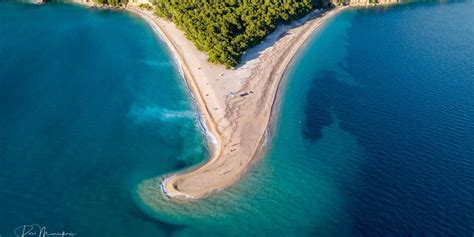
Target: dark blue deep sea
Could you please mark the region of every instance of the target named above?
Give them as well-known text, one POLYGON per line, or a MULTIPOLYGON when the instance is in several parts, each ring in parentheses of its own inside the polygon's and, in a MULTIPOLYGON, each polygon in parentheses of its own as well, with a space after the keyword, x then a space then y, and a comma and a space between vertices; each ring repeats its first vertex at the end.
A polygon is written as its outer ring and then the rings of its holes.
MULTIPOLYGON (((329 66, 317 66, 318 70, 308 70, 305 74, 309 81, 305 102, 302 133, 309 146, 319 143, 325 139, 325 129, 336 124, 343 131, 353 136, 362 154, 353 161, 358 167, 352 177, 339 179, 343 194, 349 205, 349 215, 352 220, 352 235, 412 235, 473 236, 474 230, 474 3, 468 2, 444 4, 428 3, 395 7, 388 10, 363 10, 356 12, 345 32, 345 42, 340 42, 339 47, 345 47, 345 55, 329 66)), ((329 46, 308 52, 308 62, 303 58, 298 65, 308 65, 313 61, 309 58, 332 53, 329 46)), ((318 150, 311 150, 318 160, 318 150)))
POLYGON ((474 1, 452 3, 418 3, 386 8, 347 10, 333 19, 314 36, 288 72, 275 121, 274 135, 268 142, 269 151, 236 186, 218 193, 205 200, 186 205, 180 205, 157 199, 152 203, 145 202, 149 183, 143 181, 202 161, 206 156, 205 142, 197 122, 198 116, 175 64, 165 47, 141 20, 122 12, 91 10, 71 5, 51 4, 40 6, 0 2, 0 236, 13 236, 15 227, 34 223, 47 227, 48 231, 69 231, 81 236, 473 236, 474 227, 474 1))

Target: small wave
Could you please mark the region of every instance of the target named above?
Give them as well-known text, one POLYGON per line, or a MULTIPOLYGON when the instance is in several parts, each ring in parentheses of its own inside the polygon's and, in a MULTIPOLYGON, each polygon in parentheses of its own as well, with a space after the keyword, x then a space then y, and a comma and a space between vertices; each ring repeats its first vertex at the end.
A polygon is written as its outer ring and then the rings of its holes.
POLYGON ((197 114, 190 110, 183 111, 179 111, 171 110, 154 105, 148 106, 142 106, 133 105, 128 114, 128 117, 132 118, 135 122, 139 123, 157 121, 157 120, 162 121, 167 121, 181 119, 195 119, 197 114))
POLYGON ((143 63, 149 66, 154 67, 171 67, 172 65, 172 63, 168 61, 163 61, 151 59, 142 59, 144 60, 139 60, 140 63, 143 63))

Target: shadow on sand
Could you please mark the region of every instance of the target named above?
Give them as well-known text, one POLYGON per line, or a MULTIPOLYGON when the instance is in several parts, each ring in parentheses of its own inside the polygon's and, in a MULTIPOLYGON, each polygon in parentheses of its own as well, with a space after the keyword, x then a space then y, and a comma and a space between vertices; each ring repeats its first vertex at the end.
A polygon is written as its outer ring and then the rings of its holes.
POLYGON ((233 69, 239 69, 243 67, 248 63, 256 59, 262 55, 264 51, 270 47, 274 46, 280 39, 290 34, 289 32, 290 30, 301 26, 307 22, 321 17, 327 12, 332 9, 327 10, 315 10, 304 17, 289 24, 280 24, 274 32, 265 37, 263 41, 259 44, 247 50, 242 57, 241 62, 233 69))

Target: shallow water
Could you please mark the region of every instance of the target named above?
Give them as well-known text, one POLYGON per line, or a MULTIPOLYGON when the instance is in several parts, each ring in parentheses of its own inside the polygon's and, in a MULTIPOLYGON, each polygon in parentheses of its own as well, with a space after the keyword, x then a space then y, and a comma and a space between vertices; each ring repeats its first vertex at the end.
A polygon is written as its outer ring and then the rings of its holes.
POLYGON ((387 9, 349 10, 336 17, 317 34, 290 70, 269 151, 236 186, 218 193, 205 200, 185 205, 177 205, 162 199, 157 193, 159 183, 149 180, 136 187, 142 181, 201 161, 206 155, 203 138, 196 125, 196 113, 186 96, 186 90, 163 44, 157 41, 143 22, 124 13, 92 10, 61 4, 38 6, 4 3, 0 4, 0 56, 4 61, 0 68, 0 167, 9 167, 0 171, 0 234, 6 237, 15 226, 37 223, 51 230, 67 230, 82 236, 339 236, 421 235, 469 236, 474 233, 474 66, 474 1, 444 4, 430 3, 404 5, 387 9))

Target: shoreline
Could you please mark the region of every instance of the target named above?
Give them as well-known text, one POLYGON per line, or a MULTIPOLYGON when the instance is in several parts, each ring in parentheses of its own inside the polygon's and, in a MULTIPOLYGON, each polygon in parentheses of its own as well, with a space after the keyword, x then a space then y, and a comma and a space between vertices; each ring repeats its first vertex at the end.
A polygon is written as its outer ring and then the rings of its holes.
MULTIPOLYGON (((286 25, 281 25, 258 45, 248 50, 244 55, 240 64, 235 69, 227 69, 223 66, 209 63, 206 54, 198 50, 173 23, 157 17, 150 11, 131 6, 122 9, 145 21, 159 39, 164 42, 172 55, 185 82, 189 93, 198 109, 200 116, 199 122, 205 133, 210 158, 192 167, 152 179, 152 182, 160 182, 155 195, 162 195, 173 201, 188 201, 197 200, 208 196, 213 192, 227 188, 238 182, 258 158, 262 157, 269 148, 264 143, 271 140, 272 132, 272 119, 275 115, 280 94, 280 88, 286 77, 287 71, 291 66, 294 60, 312 37, 327 21, 349 6, 337 7, 327 10, 315 10, 301 19, 286 25)), ((71 0, 69 1, 91 8, 91 2, 84 3, 84 0, 71 0)))
MULTIPOLYGON (((301 20, 289 25, 280 26, 276 31, 267 37, 270 45, 255 46, 258 56, 253 59, 246 60, 244 55, 244 63, 232 70, 225 69, 221 66, 211 64, 203 60, 206 56, 194 48, 195 54, 202 54, 203 58, 197 62, 199 71, 203 67, 218 68, 221 77, 225 74, 231 74, 230 79, 238 80, 240 72, 245 71, 250 75, 239 78, 247 83, 251 81, 262 80, 254 70, 247 71, 263 64, 267 69, 263 76, 266 83, 256 89, 264 89, 264 96, 256 98, 255 104, 266 106, 267 114, 262 115, 256 126, 260 127, 260 132, 250 138, 255 142, 253 146, 245 146, 241 147, 225 134, 225 126, 219 126, 219 123, 232 123, 224 120, 216 113, 220 108, 215 106, 215 101, 206 101, 206 96, 215 91, 211 90, 206 93, 199 84, 199 80, 203 81, 208 85, 217 74, 211 73, 202 77, 193 71, 183 54, 185 52, 182 48, 186 42, 194 47, 191 42, 176 37, 176 30, 165 21, 144 10, 133 8, 127 8, 128 11, 137 15, 147 22, 160 39, 164 41, 175 58, 198 108, 201 115, 201 124, 204 128, 211 157, 200 166, 165 176, 160 185, 161 192, 169 198, 184 201, 203 198, 214 191, 224 189, 238 182, 241 176, 252 166, 253 162, 265 153, 264 141, 268 141, 268 130, 276 108, 281 85, 293 61, 311 38, 327 21, 346 7, 338 7, 333 9, 319 12, 314 11, 301 20), (241 158, 238 163, 232 162, 221 162, 233 158, 239 158, 239 155, 230 156, 222 151, 230 145, 237 148, 230 149, 230 154, 240 148, 246 149, 242 152, 245 157, 241 158), (276 60, 270 65, 260 58, 268 49, 272 50, 278 48, 276 60), (217 180, 224 175, 231 173, 233 169, 238 171, 224 180, 217 180), (281 41, 287 37, 289 32, 293 37, 286 41, 281 41), (289 52, 281 48, 288 49, 289 45, 289 52), (267 66, 271 66, 269 71, 267 66), (214 164, 218 164, 217 168, 214 164)), ((238 93, 242 97, 248 97, 257 92, 251 91, 242 93, 231 92, 232 98, 226 98, 222 109, 232 112, 231 99, 238 98, 238 93)), ((235 130, 246 126, 237 124, 233 126, 235 130)), ((243 134, 239 138, 247 138, 248 134, 243 134)), ((230 120, 226 113, 223 117, 230 120)), ((240 85, 240 92, 245 86, 240 85)), ((229 82, 218 84, 220 86, 229 82)), ((218 94, 213 96, 219 98, 218 94)), ((245 111, 250 113, 256 111, 245 111)))
MULTIPOLYGON (((182 55, 178 52, 177 45, 166 32, 153 18, 155 17, 146 11, 133 8, 126 8, 126 10, 138 16, 149 25, 157 36, 165 43, 175 59, 179 70, 184 80, 190 95, 193 97, 193 101, 196 105, 200 116, 199 123, 203 128, 209 149, 211 158, 206 162, 204 164, 209 162, 213 157, 217 157, 219 154, 219 144, 221 143, 219 133, 215 122, 211 117, 208 106, 204 101, 202 92, 199 89, 192 74, 189 70, 187 65, 182 55)), ((173 194, 166 192, 167 182, 168 182, 166 176, 160 185, 160 187, 162 192, 167 196, 171 198, 175 198, 173 194)), ((184 194, 178 194, 188 199, 193 199, 193 196, 184 194)), ((176 197, 176 198, 180 199, 180 197, 176 197)), ((169 177, 176 176, 173 175, 169 177)))
POLYGON ((215 122, 209 116, 209 110, 202 97, 202 94, 196 84, 191 73, 189 71, 186 64, 176 48, 176 44, 172 41, 168 35, 153 19, 150 15, 143 10, 139 10, 134 8, 126 8, 125 10, 139 17, 149 25, 154 32, 156 36, 166 44, 168 49, 172 55, 178 68, 178 70, 184 81, 189 94, 192 98, 192 100, 198 109, 199 117, 199 124, 201 125, 208 144, 210 154, 212 156, 215 151, 218 150, 219 142, 218 138, 214 135, 217 133, 215 122))

